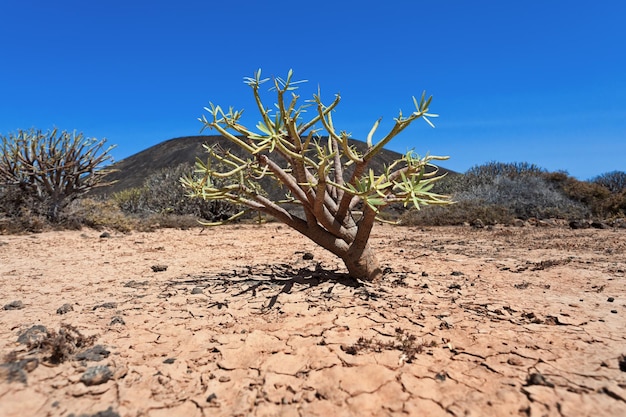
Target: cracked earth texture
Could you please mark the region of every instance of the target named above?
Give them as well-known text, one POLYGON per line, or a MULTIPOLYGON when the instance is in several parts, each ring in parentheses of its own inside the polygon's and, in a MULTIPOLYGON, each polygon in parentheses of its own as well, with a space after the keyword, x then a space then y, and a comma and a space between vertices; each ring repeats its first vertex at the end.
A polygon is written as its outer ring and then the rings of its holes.
POLYGON ((263 225, 237 225, 211 229, 167 230, 100 237, 100 232, 89 230, 0 237, 0 325, 0 416, 354 416, 626 416, 626 231, 529 227, 474 229, 468 227, 408 228, 378 225, 371 238, 387 274, 379 285, 356 285, 347 279, 340 261, 284 226, 271 223, 263 225), (43 346, 17 342, 32 326, 57 334, 79 333, 93 351, 77 355, 71 350, 61 363, 51 363, 43 346))

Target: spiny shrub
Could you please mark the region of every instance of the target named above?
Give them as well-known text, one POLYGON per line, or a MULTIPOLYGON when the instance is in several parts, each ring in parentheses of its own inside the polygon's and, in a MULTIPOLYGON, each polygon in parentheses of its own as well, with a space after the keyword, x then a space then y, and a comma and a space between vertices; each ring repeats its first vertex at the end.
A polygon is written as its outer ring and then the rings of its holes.
POLYGON ((101 167, 112 159, 109 154, 113 147, 105 148, 106 139, 87 138, 81 133, 63 131, 59 133, 56 128, 45 132, 35 129, 23 130, 7 135, 0 135, 0 186, 8 187, 10 193, 19 193, 18 199, 13 199, 12 203, 17 203, 20 208, 24 208, 24 204, 37 200, 37 204, 32 204, 25 208, 45 217, 54 224, 59 221, 63 209, 74 200, 92 189, 106 185, 103 179, 107 172, 101 167))

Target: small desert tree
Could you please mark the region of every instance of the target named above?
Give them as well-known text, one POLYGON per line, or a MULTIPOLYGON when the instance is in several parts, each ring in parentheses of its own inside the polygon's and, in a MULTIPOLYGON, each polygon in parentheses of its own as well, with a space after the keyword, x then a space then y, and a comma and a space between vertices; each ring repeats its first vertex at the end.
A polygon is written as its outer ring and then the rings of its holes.
POLYGON ((60 134, 56 128, 51 131, 31 130, 18 130, 17 134, 11 133, 7 136, 0 136, 0 183, 6 187, 12 187, 25 196, 38 200, 47 209, 45 214, 53 223, 58 220, 61 209, 82 194, 96 187, 106 185, 102 180, 107 171, 100 168, 104 163, 111 160, 109 153, 113 147, 104 148, 106 139, 85 138, 82 133, 62 131, 60 134))
POLYGON ((372 281, 381 277, 382 271, 369 242, 370 233, 380 211, 386 206, 398 202, 417 207, 427 204, 444 204, 449 202, 447 198, 430 192, 433 182, 439 178, 431 161, 447 158, 432 156, 420 157, 411 151, 384 168, 383 172, 376 173, 369 167, 370 163, 392 139, 417 119, 422 118, 430 124, 428 111, 431 100, 423 94, 420 101, 413 98, 416 110, 406 117, 400 112, 391 130, 374 145, 373 137, 381 120, 376 121, 367 137, 367 150, 361 154, 349 143, 350 135, 335 128, 332 113, 341 100, 338 94, 329 106, 322 103, 319 91, 304 105, 298 106, 299 96, 294 93, 301 81, 293 82, 291 70, 286 79, 274 78, 272 89, 276 94, 276 111, 264 106, 259 88, 270 79, 262 79, 260 70, 251 78, 244 79, 251 88, 261 117, 256 133, 239 123, 243 112, 231 108, 227 111, 211 103, 207 115, 200 118, 205 128, 213 128, 249 155, 241 159, 230 152, 206 146, 209 156, 206 163, 197 159, 197 172, 203 174, 195 179, 189 176, 180 180, 195 195, 208 200, 226 200, 270 215, 306 236, 342 259, 352 277, 372 281), (286 189, 286 199, 278 201, 269 199, 260 182, 265 176, 270 178, 286 189), (305 121, 304 116, 306 107, 314 107, 313 115, 305 121), (229 178, 228 185, 216 186, 216 179, 229 178), (214 168, 216 162, 228 168, 224 171, 214 168), (299 205, 302 210, 291 210, 290 202, 299 205))

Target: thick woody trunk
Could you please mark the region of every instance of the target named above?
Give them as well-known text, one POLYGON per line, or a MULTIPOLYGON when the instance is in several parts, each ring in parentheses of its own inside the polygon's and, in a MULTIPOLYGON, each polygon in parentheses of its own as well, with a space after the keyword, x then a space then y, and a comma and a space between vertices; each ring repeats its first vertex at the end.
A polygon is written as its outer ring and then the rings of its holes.
POLYGON ((371 282, 375 282, 382 278, 383 273, 377 258, 374 252, 370 246, 367 243, 362 250, 349 250, 342 258, 348 270, 351 277, 371 282))
POLYGON ((375 282, 382 278, 383 273, 377 258, 373 250, 368 242, 373 223, 376 214, 370 210, 366 210, 366 214, 358 226, 353 223, 347 233, 353 233, 347 239, 338 237, 319 226, 310 227, 305 221, 297 218, 285 217, 277 216, 283 222, 301 233, 319 245, 342 259, 348 270, 349 274, 352 278, 370 282, 375 282))

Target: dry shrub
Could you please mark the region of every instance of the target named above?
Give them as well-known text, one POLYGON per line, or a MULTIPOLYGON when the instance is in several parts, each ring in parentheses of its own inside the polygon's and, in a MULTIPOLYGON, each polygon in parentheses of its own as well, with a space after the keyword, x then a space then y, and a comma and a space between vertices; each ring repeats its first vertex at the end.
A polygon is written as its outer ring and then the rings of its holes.
POLYGON ((155 173, 146 179, 143 186, 120 191, 113 195, 113 199, 124 213, 144 218, 153 218, 158 215, 160 224, 171 223, 179 223, 186 224, 190 218, 201 219, 211 222, 227 219, 237 212, 236 205, 221 201, 206 201, 200 198, 189 197, 179 181, 181 177, 193 174, 193 168, 188 164, 182 164, 176 167, 166 168, 155 173), (166 216, 175 216, 171 219, 166 219, 166 216), (182 217, 177 219, 176 216, 182 217))
POLYGON ((485 224, 489 225, 500 224, 511 224, 515 218, 509 209, 503 206, 491 205, 473 201, 459 201, 458 203, 447 207, 439 207, 433 206, 425 207, 419 211, 412 210, 404 213, 401 217, 400 221, 402 225, 413 226, 438 226, 459 225, 472 222, 479 218, 485 224))
POLYGON ((44 360, 52 364, 59 364, 64 362, 80 349, 91 346, 96 338, 96 336, 85 337, 74 327, 68 324, 62 324, 58 332, 53 330, 48 332, 44 338, 28 344, 28 347, 31 352, 36 351, 43 355, 44 360))
POLYGON ((107 229, 111 229, 126 233, 137 227, 137 221, 131 217, 123 213, 115 202, 110 200, 104 201, 88 198, 84 198, 79 200, 74 201, 63 214, 62 226, 67 228, 78 229, 83 225, 97 230, 107 229))
POLYGON ((432 341, 428 343, 418 343, 416 336, 400 328, 395 328, 395 340, 385 342, 372 338, 368 339, 361 336, 355 344, 346 346, 342 344, 341 349, 348 354, 355 355, 363 351, 380 353, 386 350, 396 350, 400 351, 402 360, 411 363, 417 358, 417 355, 422 353, 425 348, 438 346, 436 342, 432 341))
POLYGON ((45 206, 40 200, 33 198, 29 193, 22 191, 18 185, 0 185, 0 233, 36 233, 41 232, 46 229, 48 222, 45 215, 45 206))
MULTIPOLYGON (((463 175, 453 175, 441 181, 437 191, 450 194, 457 204, 444 210, 436 207, 427 207, 417 213, 406 213, 402 219, 405 224, 430 225, 452 225, 472 222, 479 218, 484 224, 510 223, 515 219, 544 218, 560 218, 565 219, 589 217, 591 210, 584 199, 578 199, 567 193, 559 181, 554 181, 551 174, 533 164, 525 163, 507 163, 492 162, 473 167, 463 175)), ((566 174, 557 174, 562 176, 570 183, 572 179, 566 174)))
POLYGON ((607 218, 623 216, 626 214, 626 189, 618 189, 617 185, 613 186, 605 184, 601 181, 581 181, 568 175, 563 172, 546 173, 545 178, 559 189, 569 198, 586 206, 594 217, 601 218, 607 218))
POLYGON ((506 207, 514 217, 522 219, 537 218, 582 218, 588 216, 588 209, 581 203, 570 198, 541 176, 525 175, 513 178, 504 176, 495 177, 491 182, 474 186, 454 196, 460 201, 467 201, 494 207, 506 207))
POLYGON ((616 194, 620 194, 626 191, 626 172, 620 171, 612 171, 597 176, 591 180, 591 182, 602 186, 608 189, 611 193, 616 194))

